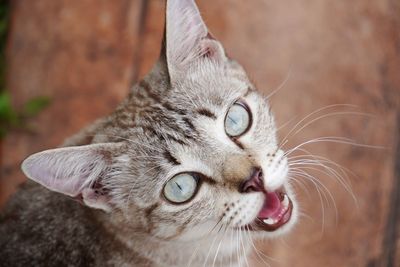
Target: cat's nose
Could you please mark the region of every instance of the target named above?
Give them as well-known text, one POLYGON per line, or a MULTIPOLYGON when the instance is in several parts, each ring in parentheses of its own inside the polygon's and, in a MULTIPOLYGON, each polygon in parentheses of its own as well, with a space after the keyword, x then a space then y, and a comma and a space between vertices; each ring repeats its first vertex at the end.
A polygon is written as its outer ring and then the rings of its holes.
POLYGON ((263 174, 262 169, 257 167, 252 169, 251 174, 248 178, 248 179, 242 182, 239 187, 239 192, 241 193, 260 192, 265 191, 264 186, 263 174))

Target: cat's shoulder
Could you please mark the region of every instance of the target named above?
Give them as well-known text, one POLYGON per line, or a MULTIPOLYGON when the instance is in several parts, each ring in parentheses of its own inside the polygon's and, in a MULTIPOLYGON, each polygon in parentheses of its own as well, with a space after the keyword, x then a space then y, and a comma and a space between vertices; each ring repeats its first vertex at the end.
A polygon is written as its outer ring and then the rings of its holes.
POLYGON ((10 220, 18 219, 18 223, 26 223, 38 225, 44 219, 54 217, 57 215, 68 212, 71 217, 76 213, 84 213, 84 208, 75 201, 59 194, 50 191, 36 183, 28 180, 19 187, 17 192, 9 199, 4 208, 0 213, 0 221, 2 225, 6 224, 10 220))
POLYGON ((32 182, 26 182, 20 189, 9 201, 0 215, 0 255, 1 261, 0 266, 38 266, 52 261, 55 265, 64 266, 70 263, 76 266, 95 266, 101 248, 100 239, 95 236, 101 232, 89 210, 73 200, 52 192, 32 182))
POLYGON ((103 226, 96 215, 98 211, 86 207, 74 200, 49 190, 31 181, 27 181, 9 201, 0 213, 0 267, 5 266, 125 266, 127 262, 145 266, 151 266, 150 262, 125 247, 111 234, 103 226))

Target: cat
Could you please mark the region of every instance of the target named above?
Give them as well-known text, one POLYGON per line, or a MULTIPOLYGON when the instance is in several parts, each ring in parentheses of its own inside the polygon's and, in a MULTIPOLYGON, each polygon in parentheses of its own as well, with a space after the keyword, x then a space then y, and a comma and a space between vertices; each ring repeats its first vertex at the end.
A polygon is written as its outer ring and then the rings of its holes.
POLYGON ((166 23, 161 55, 153 68, 129 93, 127 97, 112 114, 100 119, 65 141, 63 147, 44 151, 29 156, 22 164, 23 173, 34 182, 27 182, 9 202, 0 217, 0 266, 214 266, 243 266, 252 250, 253 240, 278 236, 287 233, 296 222, 299 210, 288 176, 288 159, 278 144, 274 117, 266 99, 251 82, 244 70, 237 62, 227 56, 223 47, 207 29, 194 0, 168 0, 166 4, 166 23))

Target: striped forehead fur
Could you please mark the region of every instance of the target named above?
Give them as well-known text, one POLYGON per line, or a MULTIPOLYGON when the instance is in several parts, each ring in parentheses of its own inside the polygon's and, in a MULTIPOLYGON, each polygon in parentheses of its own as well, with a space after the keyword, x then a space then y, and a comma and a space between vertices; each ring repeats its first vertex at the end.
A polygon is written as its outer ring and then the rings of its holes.
MULTIPOLYGON (((264 202, 264 196, 262 192, 242 193, 240 185, 249 178, 254 168, 260 168, 269 176, 265 186, 265 192, 285 186, 287 193, 292 194, 287 175, 288 166, 285 154, 279 149, 273 115, 266 98, 256 89, 239 63, 227 57, 221 44, 210 35, 193 0, 168 0, 166 14, 166 44, 159 60, 149 74, 133 87, 128 96, 113 113, 70 139, 66 144, 74 148, 61 148, 84 151, 72 161, 79 166, 69 173, 72 178, 81 177, 89 169, 82 166, 89 161, 102 162, 89 170, 96 170, 93 174, 101 173, 101 177, 88 176, 89 180, 82 182, 82 190, 86 190, 84 194, 75 188, 72 196, 82 196, 94 208, 103 209, 102 218, 114 231, 116 238, 132 249, 150 257, 156 266, 185 266, 197 242, 204 242, 204 247, 199 248, 198 256, 202 261, 192 266, 201 266, 207 253, 214 257, 215 251, 208 252, 213 240, 218 234, 213 227, 221 228, 230 235, 254 221, 264 202), (196 173, 196 189, 189 200, 178 204, 167 199, 163 188, 174 176, 196 173), (225 120, 229 109, 239 101, 245 104, 252 119, 249 130, 241 136, 233 137, 227 134, 225 120), (101 194, 94 188, 93 184, 102 188, 101 194), (108 152, 108 160, 104 161, 104 152, 108 152), (177 247, 181 253, 174 255, 177 247)), ((56 163, 56 179, 61 174, 66 173, 67 163, 61 156, 63 150, 56 150, 52 155, 54 162, 38 155, 35 159, 40 159, 40 174, 52 175, 43 165, 56 163)), ((251 233, 249 237, 271 237, 287 231, 294 224, 294 220, 287 227, 274 232, 251 233)), ((222 262, 237 249, 237 243, 225 247, 218 261, 222 262)), ((29 175, 38 169, 28 167, 25 171, 29 175)), ((250 247, 250 243, 245 243, 245 251, 250 247)), ((294 208, 294 218, 297 214, 294 208)))

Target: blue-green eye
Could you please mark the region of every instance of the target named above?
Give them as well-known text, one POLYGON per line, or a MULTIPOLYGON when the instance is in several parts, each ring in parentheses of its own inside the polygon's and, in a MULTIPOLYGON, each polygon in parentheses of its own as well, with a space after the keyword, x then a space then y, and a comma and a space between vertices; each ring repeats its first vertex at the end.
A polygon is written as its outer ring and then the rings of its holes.
POLYGON ((247 106, 239 102, 235 102, 229 109, 225 119, 225 130, 228 136, 233 137, 237 137, 243 134, 249 129, 251 122, 251 116, 247 106))
POLYGON ((166 183, 164 187, 163 193, 166 199, 172 202, 177 204, 185 202, 191 199, 197 191, 198 181, 197 177, 189 173, 182 173, 175 176, 166 183))

